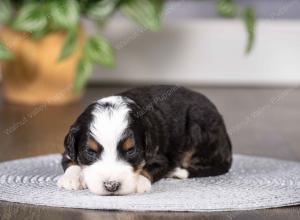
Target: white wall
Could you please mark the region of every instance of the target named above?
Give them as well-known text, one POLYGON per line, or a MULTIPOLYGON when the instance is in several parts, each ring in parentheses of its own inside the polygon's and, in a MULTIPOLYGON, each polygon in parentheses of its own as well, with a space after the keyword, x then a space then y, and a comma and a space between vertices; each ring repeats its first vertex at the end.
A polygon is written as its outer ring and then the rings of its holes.
POLYGON ((117 69, 109 70, 98 67, 92 77, 92 81, 126 83, 167 83, 232 85, 233 84, 242 85, 272 85, 295 84, 300 83, 300 21, 258 20, 255 48, 250 55, 245 55, 246 35, 242 22, 238 20, 226 20, 210 19, 190 18, 165 21, 161 32, 153 33, 142 29, 123 19, 115 19, 106 29, 105 34, 112 42, 117 54, 117 69))

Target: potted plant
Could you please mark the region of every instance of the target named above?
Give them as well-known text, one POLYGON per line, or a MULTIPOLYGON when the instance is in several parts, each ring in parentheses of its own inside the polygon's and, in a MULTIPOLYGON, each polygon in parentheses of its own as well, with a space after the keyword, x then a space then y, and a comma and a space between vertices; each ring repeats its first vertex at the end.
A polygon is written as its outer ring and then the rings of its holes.
MULTIPOLYGON (((163 0, 42 0, 0 0, 0 22, 3 26, 0 30, 0 57, 2 73, 2 87, 5 100, 16 103, 29 104, 60 104, 72 102, 80 97, 93 68, 93 64, 99 64, 109 68, 115 66, 113 48, 100 34, 88 36, 80 22, 80 17, 83 16, 93 21, 96 26, 101 26, 118 10, 131 19, 146 28, 155 31, 159 29, 163 0)), ((234 17, 237 13, 237 6, 230 0, 216 0, 217 12, 224 17, 234 17)), ((254 14, 251 9, 247 9, 244 14, 248 35, 248 41, 247 52, 251 49, 253 40, 254 14)))
POLYGON ((90 19, 100 27, 112 14, 118 10, 138 23, 151 30, 157 30, 160 25, 160 16, 162 8, 162 1, 158 0, 102 0, 98 1, 86 0, 38 0, 24 1, 16 0, 12 1, 6 0, 0 0, 0 22, 3 26, 0 31, 0 57, 2 69, 2 84, 4 98, 10 102, 28 104, 37 104, 41 103, 56 104, 67 103, 78 99, 92 71, 93 64, 97 63, 109 67, 113 67, 115 63, 113 49, 107 41, 99 34, 92 36, 87 36, 83 28, 80 24, 80 16, 84 16, 90 19))

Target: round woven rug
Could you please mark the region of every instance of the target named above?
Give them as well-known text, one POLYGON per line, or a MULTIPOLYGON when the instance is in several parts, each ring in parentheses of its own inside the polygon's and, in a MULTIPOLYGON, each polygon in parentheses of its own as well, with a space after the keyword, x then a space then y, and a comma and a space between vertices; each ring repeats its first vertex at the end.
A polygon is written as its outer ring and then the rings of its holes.
POLYGON ((232 169, 228 174, 216 177, 186 179, 188 180, 165 179, 158 182, 153 185, 151 192, 144 194, 139 194, 124 196, 98 196, 91 193, 87 190, 79 191, 68 191, 60 189, 56 186, 56 182, 59 175, 63 173, 60 163, 61 155, 49 155, 45 156, 5 162, 0 164, 0 200, 15 202, 58 207, 117 210, 154 211, 213 211, 246 210, 276 207, 286 206, 300 204, 300 163, 258 157, 254 157, 239 155, 235 155, 232 169))

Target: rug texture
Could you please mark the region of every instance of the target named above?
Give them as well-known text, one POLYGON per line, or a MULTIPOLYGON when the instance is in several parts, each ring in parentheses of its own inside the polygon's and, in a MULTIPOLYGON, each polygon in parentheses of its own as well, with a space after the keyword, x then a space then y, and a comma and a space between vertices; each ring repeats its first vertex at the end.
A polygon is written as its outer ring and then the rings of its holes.
POLYGON ((63 173, 60 163, 61 155, 50 155, 6 162, 0 164, 0 200, 15 202, 58 207, 117 210, 154 211, 213 211, 246 210, 276 207, 286 206, 300 204, 300 163, 258 157, 254 157, 239 155, 235 155, 232 169, 228 174, 216 177, 186 179, 188 180, 165 179, 158 182, 153 185, 151 192, 144 194, 139 194, 124 196, 98 196, 91 193, 87 190, 79 191, 67 191, 59 188, 55 185, 59 175, 63 173))

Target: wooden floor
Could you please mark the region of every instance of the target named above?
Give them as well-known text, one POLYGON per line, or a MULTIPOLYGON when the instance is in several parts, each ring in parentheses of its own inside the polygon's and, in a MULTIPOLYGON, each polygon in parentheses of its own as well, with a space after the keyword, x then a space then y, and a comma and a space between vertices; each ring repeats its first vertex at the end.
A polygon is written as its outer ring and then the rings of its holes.
MULTIPOLYGON (((282 159, 300 161, 300 90, 293 88, 262 89, 252 88, 245 89, 241 88, 194 88, 208 96, 216 104, 223 115, 233 143, 234 153, 272 157, 282 159)), ((63 148, 62 142, 69 126, 75 118, 89 102, 125 89, 120 87, 113 88, 109 87, 100 88, 90 88, 81 103, 60 107, 55 107, 44 105, 33 107, 23 107, 5 104, 0 99, 0 161, 4 161, 19 158, 44 154, 62 152, 63 148)), ((51 208, 43 206, 35 206, 0 202, 0 220, 7 219, 33 219, 56 220, 63 219, 67 220, 84 219, 172 219, 242 219, 246 220, 267 219, 300 219, 300 206, 262 210, 230 212, 200 213, 154 212, 137 212, 101 211, 74 209, 51 208)))

